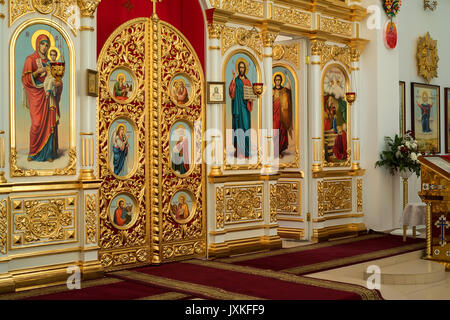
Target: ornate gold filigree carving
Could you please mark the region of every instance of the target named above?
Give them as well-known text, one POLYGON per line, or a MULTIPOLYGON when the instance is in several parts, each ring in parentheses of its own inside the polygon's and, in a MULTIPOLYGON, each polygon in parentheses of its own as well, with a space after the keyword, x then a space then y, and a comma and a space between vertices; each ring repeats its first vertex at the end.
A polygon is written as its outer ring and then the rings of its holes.
POLYGON ((222 187, 216 187, 216 228, 219 229, 224 228, 224 212, 225 208, 224 197, 224 188, 222 187))
POLYGON ((24 169, 17 167, 17 152, 15 148, 11 148, 10 153, 10 172, 11 176, 15 177, 42 176, 54 175, 58 176, 69 175, 76 175, 76 152, 74 148, 69 148, 69 161, 68 166, 62 169, 44 170, 24 169))
POLYGON ((321 40, 314 39, 310 41, 310 47, 311 55, 321 55, 322 51, 322 49, 325 45, 325 42, 321 40))
POLYGON ((210 39, 220 39, 222 32, 225 26, 221 24, 213 23, 215 24, 208 24, 208 34, 210 39))
POLYGON ((34 12, 34 10, 31 6, 29 2, 29 0, 9 0, 9 26, 10 26, 18 19, 26 14, 34 12))
POLYGON ((357 179, 357 212, 362 212, 363 210, 363 192, 362 188, 363 186, 362 179, 357 179))
POLYGON ((286 45, 276 44, 273 48, 273 59, 274 61, 279 60, 284 60, 289 62, 293 64, 296 68, 300 68, 300 46, 297 42, 297 44, 284 44, 286 45))
POLYGON ((225 186, 225 225, 253 221, 259 221, 263 219, 263 185, 247 186, 225 186))
POLYGON ((276 214, 284 214, 301 215, 301 205, 300 196, 301 190, 299 182, 279 182, 271 186, 271 199, 273 199, 273 204, 276 210, 276 214))
POLYGON ((318 194, 319 216, 322 216, 327 213, 347 212, 352 210, 352 183, 351 178, 347 180, 326 180, 318 182, 318 194))
POLYGON ((263 43, 260 32, 255 32, 251 30, 247 30, 243 28, 237 28, 225 26, 222 32, 221 40, 222 56, 226 53, 228 49, 235 45, 238 45, 250 48, 258 55, 259 59, 262 59, 262 53, 263 43))
POLYGON ((274 20, 299 26, 307 28, 311 28, 312 17, 311 13, 301 11, 294 8, 287 8, 274 5, 273 18, 274 20))
POLYGON ((164 260, 172 260, 181 257, 185 257, 194 255, 198 256, 199 255, 203 255, 207 252, 205 250, 206 246, 206 242, 200 241, 202 242, 197 242, 184 244, 164 245, 162 249, 162 255, 164 260))
POLYGON ((417 51, 416 55, 418 68, 418 74, 426 79, 427 83, 430 83, 430 80, 438 76, 438 63, 439 59, 437 49, 437 40, 433 40, 430 36, 429 32, 424 36, 418 38, 417 51))
POLYGON ((252 0, 224 0, 220 1, 218 0, 214 0, 211 4, 212 6, 233 12, 252 16, 262 18, 264 17, 264 6, 263 2, 259 2, 252 0))
POLYGON ((98 222, 97 209, 97 198, 95 193, 91 195, 86 195, 85 198, 85 237, 86 235, 85 244, 97 243, 97 231, 98 225, 97 220, 98 222))
POLYGON ((97 8, 101 0, 77 0, 77 2, 81 12, 81 17, 87 17, 94 18, 94 15, 97 8))
POLYGON ((261 37, 263 45, 263 47, 273 47, 273 44, 278 34, 278 32, 264 31, 261 32, 261 37))
POLYGON ((276 184, 271 184, 270 187, 270 202, 269 200, 270 208, 270 222, 276 222, 277 220, 277 211, 278 201, 277 192, 277 188, 276 184))
POLYGON ((2 254, 6 254, 7 252, 7 242, 8 237, 7 216, 7 201, 5 200, 0 200, 0 253, 2 254))
POLYGON ((351 71, 351 63, 352 61, 351 48, 347 46, 341 47, 334 45, 324 45, 321 49, 321 69, 330 61, 334 61, 342 63, 350 74, 351 71))
POLYGON ((32 4, 35 9, 36 10, 40 13, 45 14, 47 14, 51 13, 54 9, 55 2, 52 0, 32 0, 32 4))
POLYGON ((149 261, 150 253, 148 249, 133 249, 131 250, 123 251, 107 253, 101 253, 99 256, 103 267, 110 269, 120 268, 127 265, 140 264, 148 263, 149 261))
MULTIPOLYGON (((12 236, 18 239, 13 241, 12 248, 21 248, 32 245, 39 245, 77 241, 77 226, 76 222, 77 200, 71 206, 67 196, 61 196, 50 199, 34 199, 30 200, 26 199, 20 201, 24 204, 20 206, 12 206, 12 218, 14 226, 12 236), (20 208, 14 211, 14 207, 20 208)), ((74 199, 77 195, 71 195, 74 199)))
POLYGON ((345 36, 347 37, 351 37, 353 32, 353 27, 351 22, 343 21, 339 20, 336 18, 332 18, 321 16, 319 22, 320 20, 319 26, 319 30, 345 36))
POLYGON ((77 5, 77 0, 59 0, 57 3, 57 7, 53 15, 54 16, 62 21, 67 24, 75 36, 77 35, 77 28, 79 25, 79 9, 77 5))
MULTIPOLYGON (((145 98, 149 102, 148 89, 145 85, 146 72, 146 52, 147 48, 146 31, 148 18, 140 18, 128 22, 112 34, 105 44, 98 61, 99 78, 98 139, 98 152, 99 178, 102 180, 98 198, 100 225, 99 237, 100 257, 102 263, 106 268, 140 263, 136 256, 136 251, 150 246, 150 235, 146 232, 148 223, 146 214, 147 200, 146 171, 146 153, 146 103, 145 98), (113 120, 125 116, 134 123, 138 144, 134 158, 137 163, 137 169, 127 180, 120 180, 115 178, 109 167, 108 147, 109 139, 108 130, 113 120), (135 214, 138 215, 133 227, 125 230, 118 230, 112 223, 109 217, 108 207, 113 198, 121 192, 126 192, 135 198, 137 204, 135 214), (134 75, 136 80, 134 86, 136 93, 133 100, 126 104, 117 103, 112 98, 108 88, 109 77, 116 67, 121 65, 127 67, 134 75)), ((156 194, 156 202, 160 196, 156 194)))
POLYGON ((351 61, 354 62, 358 62, 360 60, 361 50, 357 48, 351 48, 351 61))

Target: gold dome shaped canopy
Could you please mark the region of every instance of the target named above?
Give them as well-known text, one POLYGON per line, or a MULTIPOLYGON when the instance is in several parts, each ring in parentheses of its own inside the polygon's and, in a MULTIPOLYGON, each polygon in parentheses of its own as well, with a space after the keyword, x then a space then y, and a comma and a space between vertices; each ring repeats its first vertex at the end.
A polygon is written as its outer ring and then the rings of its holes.
POLYGON ((430 80, 438 76, 437 69, 438 71, 438 63, 439 59, 437 51, 437 40, 433 40, 430 36, 429 31, 425 36, 419 37, 418 41, 417 50, 417 54, 416 54, 418 66, 418 71, 419 75, 425 78, 428 84, 430 80))

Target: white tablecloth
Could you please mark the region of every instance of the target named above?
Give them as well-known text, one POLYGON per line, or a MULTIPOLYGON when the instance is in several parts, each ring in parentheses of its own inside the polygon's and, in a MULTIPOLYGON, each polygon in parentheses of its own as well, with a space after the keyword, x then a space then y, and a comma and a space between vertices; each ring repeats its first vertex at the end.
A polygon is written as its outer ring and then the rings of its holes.
POLYGON ((400 222, 405 226, 412 226, 425 225, 426 223, 426 204, 420 203, 408 203, 405 208, 401 217, 400 222))

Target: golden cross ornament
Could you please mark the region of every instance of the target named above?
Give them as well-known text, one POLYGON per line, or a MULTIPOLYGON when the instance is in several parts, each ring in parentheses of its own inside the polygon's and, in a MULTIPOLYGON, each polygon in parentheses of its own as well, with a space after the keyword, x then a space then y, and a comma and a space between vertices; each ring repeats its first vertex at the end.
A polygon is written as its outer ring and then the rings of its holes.
POLYGON ((150 0, 153 4, 153 14, 157 15, 156 14, 156 3, 158 2, 162 2, 162 0, 150 0))

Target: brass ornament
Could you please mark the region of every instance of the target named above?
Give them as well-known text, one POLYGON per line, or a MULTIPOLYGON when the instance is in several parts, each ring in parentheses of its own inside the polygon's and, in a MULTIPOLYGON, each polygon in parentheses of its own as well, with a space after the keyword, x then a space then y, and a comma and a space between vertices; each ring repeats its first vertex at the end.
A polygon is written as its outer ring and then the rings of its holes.
POLYGON ((222 24, 212 23, 214 24, 208 24, 208 31, 209 39, 220 39, 222 32, 225 26, 222 24))
POLYGON ((32 8, 28 0, 9 0, 9 26, 12 26, 16 20, 17 20, 21 17, 29 13, 31 13, 35 11, 33 7, 32 8))
POLYGON ((278 34, 278 32, 273 32, 265 30, 261 32, 261 40, 262 38, 263 47, 273 47, 273 44, 278 34))
POLYGON ((321 55, 323 49, 325 45, 325 42, 321 40, 313 39, 311 40, 310 41, 310 49, 311 55, 321 55))
POLYGON ((346 180, 324 180, 318 182, 318 194, 319 216, 329 213, 348 212, 352 211, 352 182, 350 178, 346 180))
POLYGON ((277 214, 301 215, 301 191, 300 182, 290 182, 284 181, 278 183, 271 186, 271 199, 273 199, 273 205, 276 210, 277 214))
POLYGON ((101 0, 77 0, 77 3, 80 9, 81 13, 81 17, 87 17, 94 18, 95 12, 101 0))
POLYGON ((232 12, 255 17, 262 18, 264 17, 264 2, 259 2, 252 0, 221 0, 223 1, 217 0, 213 0, 211 3, 212 6, 216 8, 227 10, 232 12))
POLYGON ((357 179, 357 212, 362 212, 363 210, 363 186, 362 179, 357 179))
POLYGON ((249 30, 242 28, 237 28, 225 26, 222 32, 221 37, 221 52, 223 56, 232 46, 237 45, 250 48, 256 53, 260 60, 262 60, 262 54, 263 42, 260 33, 249 30))
POLYGON ((352 50, 349 46, 341 47, 334 45, 323 45, 320 52, 321 58, 320 64, 322 69, 328 62, 333 61, 342 63, 345 67, 348 73, 352 72, 351 71, 352 55, 352 50))
POLYGON ((223 229, 224 227, 224 213, 225 209, 224 194, 224 187, 216 187, 216 229, 223 229))
POLYGON ((336 18, 331 18, 323 16, 320 16, 319 23, 319 30, 347 37, 351 37, 353 33, 353 26, 351 22, 343 21, 339 20, 336 18))
POLYGON ((274 20, 306 28, 311 28, 312 14, 308 12, 301 11, 292 7, 291 8, 287 8, 275 5, 274 4, 273 18, 274 20))
POLYGON ((97 197, 96 193, 91 195, 86 195, 85 198, 85 244, 97 243, 98 216, 97 215, 97 197))
POLYGON ((274 61, 278 60, 282 60, 287 61, 293 64, 297 69, 300 68, 300 44, 296 43, 297 44, 276 44, 273 48, 273 59, 274 61))
POLYGON ((49 199, 41 199, 23 200, 23 206, 16 210, 13 209, 11 214, 14 226, 12 235, 15 240, 12 244, 12 249, 40 245, 72 242, 77 240, 77 205, 76 201, 73 205, 68 205, 67 196, 62 196, 49 199))
POLYGON ((416 55, 418 68, 418 74, 423 77, 429 84, 431 79, 438 77, 438 63, 439 59, 437 49, 437 40, 433 40, 430 36, 429 32, 424 36, 418 38, 417 51, 416 55))
POLYGON ((247 222, 259 221, 263 221, 263 210, 264 204, 263 200, 264 194, 264 187, 262 183, 258 185, 248 186, 225 186, 225 225, 247 222))
POLYGON ((7 254, 7 246, 8 235, 7 214, 7 200, 0 200, 0 253, 3 254, 7 254))
POLYGON ((40 13, 43 14, 47 14, 51 13, 54 9, 54 1, 50 0, 32 0, 32 4, 35 9, 36 10, 40 13))

